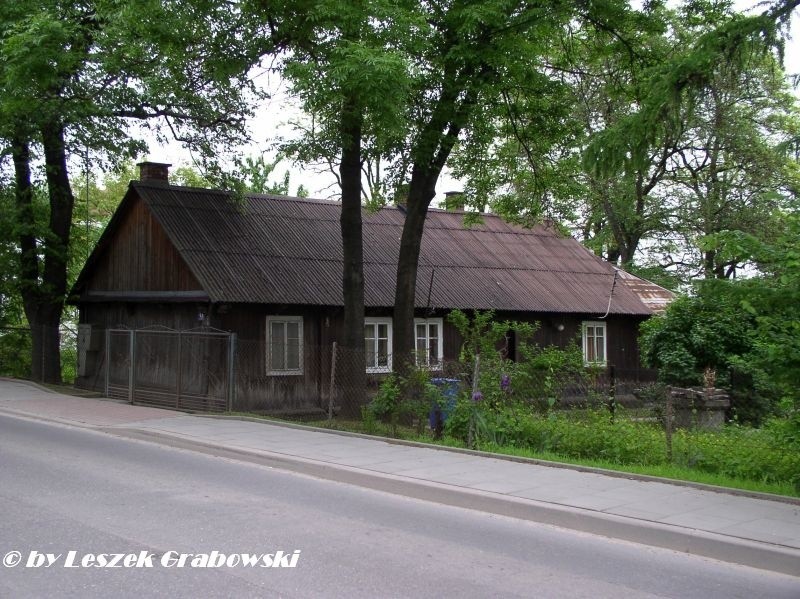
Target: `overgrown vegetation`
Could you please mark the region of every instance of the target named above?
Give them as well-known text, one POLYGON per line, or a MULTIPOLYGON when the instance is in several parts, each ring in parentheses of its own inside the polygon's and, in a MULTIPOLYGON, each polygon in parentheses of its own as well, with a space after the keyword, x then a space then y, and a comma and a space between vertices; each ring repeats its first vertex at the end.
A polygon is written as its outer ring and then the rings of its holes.
POLYGON ((645 360, 658 369, 664 382, 677 385, 700 384, 703 371, 709 369, 715 371, 717 385, 730 389, 734 401, 735 415, 739 421, 757 425, 772 416, 782 418, 795 437, 800 436, 800 317, 796 308, 800 303, 800 215, 793 213, 781 214, 782 229, 770 242, 742 233, 730 232, 705 240, 723 255, 733 254, 750 256, 762 273, 747 280, 725 281, 706 281, 696 286, 694 294, 675 301, 663 316, 651 319, 643 325, 642 347, 645 360))
MULTIPOLYGON (((653 473, 676 472, 686 480, 714 480, 718 483, 800 495, 800 436, 791 418, 764 415, 760 429, 732 422, 720 430, 675 430, 668 453, 663 418, 664 385, 658 384, 645 390, 646 399, 655 403, 655 409, 640 411, 608 408, 607 397, 594 397, 594 406, 580 409, 556 409, 565 383, 590 377, 577 344, 565 349, 539 347, 528 342, 535 329, 534 324, 496 321, 492 312, 477 312, 472 318, 457 310, 450 318, 465 340, 461 357, 460 392, 454 405, 449 409, 444 427, 445 443, 495 452, 597 464, 653 473), (509 331, 518 335, 518 362, 507 359, 509 331), (477 383, 473 379, 476 360, 479 366, 477 383)), ((417 370, 407 381, 394 376, 387 378, 373 402, 365 409, 361 432, 432 440, 424 425, 433 404, 446 402, 439 388, 430 383, 430 372, 417 370), (418 384, 418 392, 403 400, 402 386, 418 384)), ((724 336, 724 329, 711 323, 688 335, 683 344, 700 343, 711 337, 735 347, 738 335, 724 336)), ((698 373, 711 362, 720 367, 725 363, 710 347, 702 360, 691 365, 683 364, 674 376, 683 376, 686 383, 698 381, 698 373)), ((677 313, 682 314, 684 301, 678 303, 677 313)), ((670 342, 676 346, 680 340, 677 336, 670 342)))

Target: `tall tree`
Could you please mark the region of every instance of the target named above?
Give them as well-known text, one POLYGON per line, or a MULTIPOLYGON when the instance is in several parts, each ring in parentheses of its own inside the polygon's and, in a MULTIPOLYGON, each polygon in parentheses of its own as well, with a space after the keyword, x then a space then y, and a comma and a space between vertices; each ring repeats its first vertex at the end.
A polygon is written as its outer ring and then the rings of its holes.
MULTIPOLYGON (((768 3, 763 14, 745 17, 732 11, 730 2, 710 3, 686 2, 669 31, 677 50, 648 71, 643 93, 635 112, 615 122, 606 123, 603 130, 594 135, 584 155, 589 176, 601 179, 634 178, 637 172, 659 166, 665 157, 668 171, 655 192, 665 211, 664 229, 651 231, 657 242, 650 247, 667 256, 671 266, 693 266, 691 258, 674 257, 675 252, 692 253, 702 249, 704 233, 744 226, 759 199, 763 216, 774 207, 766 189, 778 190, 783 184, 779 180, 785 167, 777 150, 786 139, 792 108, 790 97, 780 87, 781 74, 769 50, 782 50, 780 32, 799 3, 791 0, 768 3), (651 150, 660 146, 665 130, 675 136, 676 144, 670 154, 655 160, 651 150), (675 236, 684 237, 683 245, 675 236)), ((701 270, 708 276, 725 276, 734 273, 736 264, 720 264, 715 260, 713 247, 706 247, 701 270)))
POLYGON ((364 350, 364 287, 362 213, 362 200, 365 196, 362 178, 366 164, 379 160, 396 137, 402 120, 408 75, 408 49, 404 48, 414 16, 413 3, 378 1, 365 2, 317 0, 303 5, 255 2, 248 5, 249 12, 269 29, 268 48, 275 39, 287 50, 280 68, 312 121, 300 138, 284 145, 284 151, 303 161, 321 161, 329 165, 339 183, 341 194, 340 222, 343 253, 342 288, 344 318, 338 379, 344 382, 348 394, 352 396, 346 405, 356 406, 365 391, 366 364, 364 350))
MULTIPOLYGON (((371 157, 384 157, 390 166, 387 172, 405 209, 405 221, 400 242, 394 303, 393 348, 394 365, 401 370, 412 364, 415 345, 414 318, 418 264, 425 219, 440 176, 458 142, 487 135, 485 111, 493 111, 503 97, 535 96, 550 97, 556 85, 541 62, 551 42, 577 19, 592 23, 597 29, 612 30, 614 21, 626 17, 626 4, 621 1, 582 5, 496 0, 478 3, 449 0, 420 3, 367 1, 332 5, 324 1, 307 3, 295 13, 275 5, 256 5, 271 33, 291 40, 292 51, 284 69, 307 111, 313 116, 312 136, 300 145, 306 157, 338 156, 343 212, 345 315, 364 314, 358 298, 364 273, 359 269, 360 228, 356 211, 360 209, 361 167, 371 157)), ((346 342, 355 344, 361 329, 355 316, 346 318, 346 342)), ((540 115, 548 110, 539 104, 540 115)))
POLYGON ((413 321, 419 256, 426 215, 441 173, 458 143, 482 145, 495 137, 492 128, 486 125, 495 115, 511 120, 520 109, 535 115, 544 126, 540 151, 545 151, 564 131, 564 123, 556 103, 550 103, 561 96, 559 83, 545 65, 550 45, 576 23, 587 23, 598 30, 613 32, 616 23, 630 18, 626 3, 614 1, 587 5, 505 1, 478 3, 447 2, 426 4, 428 28, 422 57, 424 66, 415 82, 414 93, 409 99, 409 130, 407 140, 410 170, 406 219, 401 240, 395 295, 393 340, 395 359, 401 365, 408 364, 415 345, 413 321))
POLYGON ((685 256, 681 258, 680 270, 689 276, 701 275, 705 278, 729 278, 735 276, 748 257, 723 256, 709 237, 723 231, 739 231, 769 239, 777 224, 773 219, 777 209, 784 206, 793 180, 787 168, 790 158, 783 149, 800 121, 796 100, 787 89, 783 73, 770 54, 754 55, 744 69, 733 69, 723 63, 719 66, 688 117, 683 148, 671 158, 674 162, 673 174, 667 187, 676 217, 676 234, 682 236, 685 256))
POLYGON ((50 382, 60 381, 59 324, 67 291, 67 273, 75 199, 69 174, 73 156, 82 156, 88 146, 96 160, 115 161, 141 152, 145 147, 128 133, 131 119, 153 119, 156 135, 174 137, 196 147, 202 156, 212 159, 215 149, 243 139, 244 96, 250 88, 244 68, 249 63, 241 53, 235 14, 211 1, 192 2, 147 0, 134 5, 116 0, 67 3, 50 0, 37 0, 23 3, 3 3, 0 7, 0 140, 3 154, 12 156, 14 193, 16 198, 15 229, 19 254, 19 290, 33 338, 32 374, 35 379, 50 382), (45 227, 38 224, 34 198, 39 180, 48 197, 45 227))

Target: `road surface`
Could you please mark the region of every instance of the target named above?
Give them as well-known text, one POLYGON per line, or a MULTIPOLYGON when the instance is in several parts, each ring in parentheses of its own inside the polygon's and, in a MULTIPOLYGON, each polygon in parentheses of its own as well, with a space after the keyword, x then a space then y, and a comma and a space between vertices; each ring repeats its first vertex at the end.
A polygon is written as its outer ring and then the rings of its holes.
POLYGON ((800 597, 800 579, 663 550, 411 499, 209 455, 114 437, 97 432, 0 415, 0 556, 13 562, 16 550, 22 562, 13 567, 0 567, 0 597, 405 597, 695 597, 710 598, 800 597), (243 554, 275 556, 276 551, 285 552, 278 565, 289 565, 289 555, 296 555, 296 567, 191 567, 190 560, 243 554), (154 567, 65 567, 109 561, 117 554, 146 566, 149 559, 154 567), (48 552, 54 561, 52 567, 24 567, 44 561, 48 552), (181 554, 192 554, 181 568, 176 564, 181 554))

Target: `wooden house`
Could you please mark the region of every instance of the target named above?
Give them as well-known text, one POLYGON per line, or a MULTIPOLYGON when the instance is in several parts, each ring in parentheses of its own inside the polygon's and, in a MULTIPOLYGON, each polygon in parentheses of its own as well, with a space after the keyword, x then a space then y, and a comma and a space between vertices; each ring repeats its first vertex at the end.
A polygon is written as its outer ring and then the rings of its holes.
MULTIPOLYGON (((231 331, 236 334, 235 387, 227 407, 237 409, 300 410, 319 406, 328 394, 331 376, 330 349, 340 336, 342 317, 340 207, 337 202, 252 194, 238 201, 227 192, 169 185, 167 165, 143 163, 141 179, 132 184, 76 282, 70 300, 79 306, 82 337, 79 386, 103 389, 114 375, 112 350, 106 331, 131 329, 231 331)), ((611 266, 572 239, 542 225, 527 230, 486 213, 479 224, 465 226, 463 212, 432 209, 427 217, 418 273, 416 334, 420 357, 433 369, 458 355, 462 339, 445 318, 451 309, 496 310, 498 318, 539 322, 535 341, 562 346, 576 341, 582 345, 586 362, 631 371, 639 368, 638 325, 670 300, 670 292, 611 266)), ((375 212, 365 211, 363 224, 366 319, 365 340, 368 372, 378 374, 391 371, 392 315, 397 254, 405 214, 400 207, 386 207, 375 212)), ((213 356, 205 355, 200 370, 208 371, 227 355, 222 349, 213 356)), ((161 370, 156 378, 190 377, 161 370)), ((162 348, 163 355, 176 352, 162 348)))

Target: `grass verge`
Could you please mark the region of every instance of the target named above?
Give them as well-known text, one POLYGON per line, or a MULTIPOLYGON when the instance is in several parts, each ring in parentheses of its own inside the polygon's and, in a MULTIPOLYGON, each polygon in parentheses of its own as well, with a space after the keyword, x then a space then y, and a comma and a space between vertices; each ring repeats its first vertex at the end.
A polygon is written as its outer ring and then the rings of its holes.
MULTIPOLYGON (((800 493, 790 482, 771 482, 728 476, 723 474, 706 472, 674 464, 622 464, 607 460, 570 457, 549 452, 511 446, 500 446, 489 443, 481 443, 476 449, 492 453, 565 464, 599 468, 624 473, 651 476, 679 481, 685 481, 742 490, 794 497, 800 497, 800 493)), ((308 420, 272 417, 249 413, 232 413, 231 415, 254 417, 269 420, 297 423, 316 428, 360 433, 389 438, 394 438, 448 447, 465 448, 465 444, 459 440, 451 437, 435 440, 426 432, 420 434, 417 428, 400 426, 393 437, 389 426, 379 422, 370 427, 365 427, 361 420, 308 420)))

